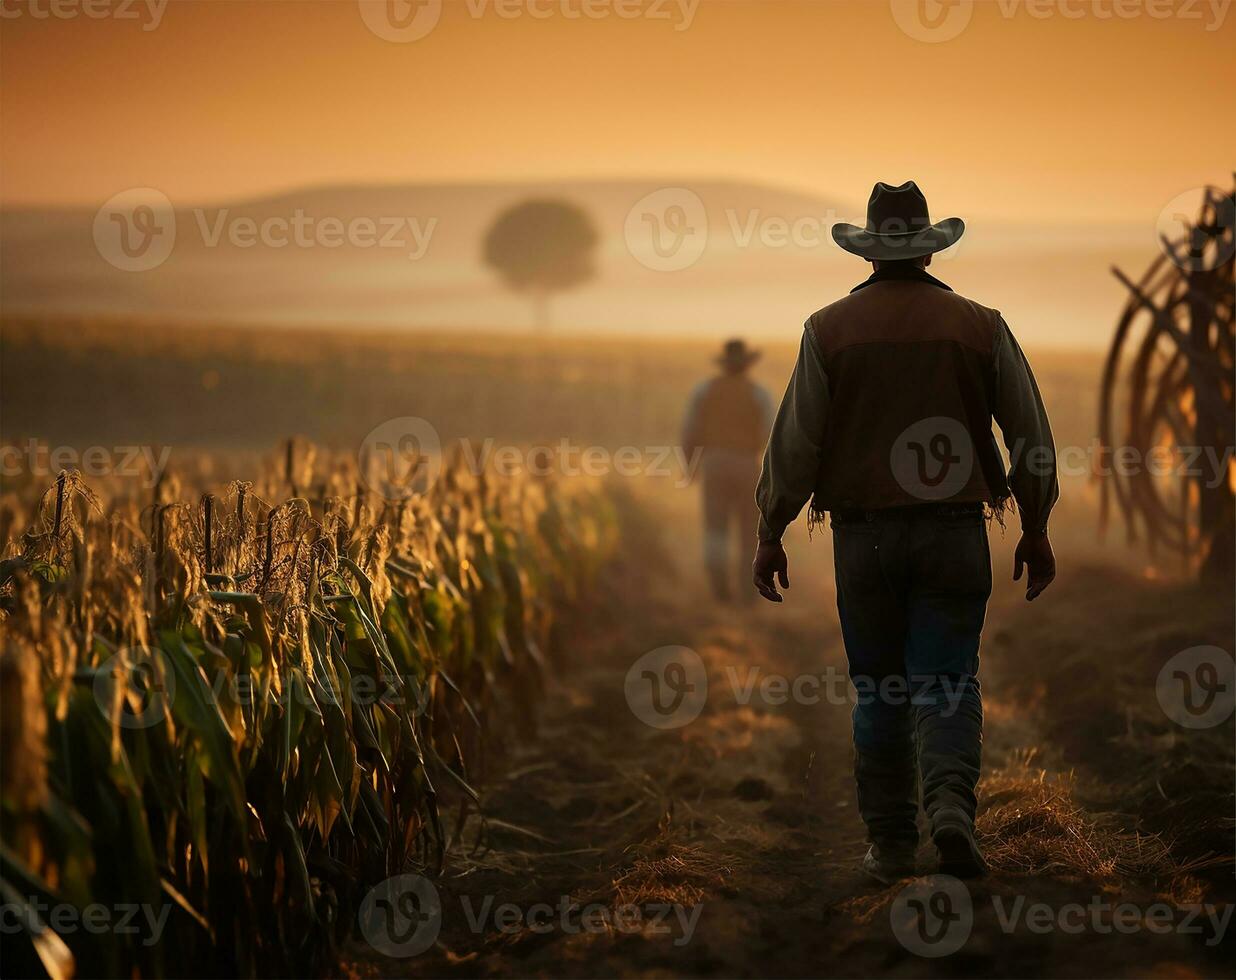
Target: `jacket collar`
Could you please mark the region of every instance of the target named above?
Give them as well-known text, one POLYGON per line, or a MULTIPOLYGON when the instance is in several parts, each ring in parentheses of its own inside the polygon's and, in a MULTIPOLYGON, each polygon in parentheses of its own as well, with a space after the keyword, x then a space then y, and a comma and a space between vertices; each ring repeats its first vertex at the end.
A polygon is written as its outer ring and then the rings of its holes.
POLYGON ((852 289, 851 294, 877 282, 894 280, 911 281, 920 281, 950 291, 951 287, 928 273, 924 269, 914 266, 909 267, 887 266, 883 269, 873 272, 870 277, 852 289))

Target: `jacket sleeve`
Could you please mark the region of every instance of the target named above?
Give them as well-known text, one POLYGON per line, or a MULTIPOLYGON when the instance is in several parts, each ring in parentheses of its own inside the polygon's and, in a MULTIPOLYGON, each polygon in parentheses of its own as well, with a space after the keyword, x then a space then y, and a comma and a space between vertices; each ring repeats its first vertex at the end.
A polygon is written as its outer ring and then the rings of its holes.
POLYGON ((1028 362, 1007 325, 1001 317, 994 342, 994 392, 993 415, 1001 430, 1010 461, 1009 486, 1018 506, 1023 530, 1045 533, 1049 515, 1059 496, 1056 450, 1046 410, 1038 387, 1028 362))
POLYGON ((700 429, 700 407, 709 382, 702 382, 694 388, 690 396, 680 436, 680 445, 689 457, 701 448, 702 433, 700 429))
POLYGON ((760 513, 758 535, 761 542, 779 542, 788 524, 793 522, 811 497, 816 485, 821 458, 829 398, 828 386, 823 359, 809 326, 804 332, 795 368, 774 421, 764 456, 762 470, 756 492, 756 500, 760 513))

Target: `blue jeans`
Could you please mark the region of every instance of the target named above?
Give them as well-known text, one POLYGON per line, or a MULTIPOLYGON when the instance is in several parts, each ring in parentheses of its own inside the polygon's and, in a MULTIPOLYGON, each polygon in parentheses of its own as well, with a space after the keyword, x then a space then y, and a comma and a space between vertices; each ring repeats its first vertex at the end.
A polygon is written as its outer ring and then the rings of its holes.
POLYGON ((961 810, 972 821, 976 805, 975 791, 981 764, 982 708, 978 678, 979 642, 993 579, 985 521, 979 506, 947 510, 909 508, 833 517, 835 571, 841 628, 857 699, 853 713, 856 776, 860 812, 874 844, 917 844, 918 785, 921 777, 922 803, 930 821, 944 807, 961 810))
POLYGON ((752 490, 759 478, 760 458, 757 454, 711 448, 705 452, 703 459, 703 500, 705 560, 714 596, 725 602, 735 595, 742 601, 753 601, 755 594, 752 589, 749 552, 755 540, 759 513, 752 496, 752 490))

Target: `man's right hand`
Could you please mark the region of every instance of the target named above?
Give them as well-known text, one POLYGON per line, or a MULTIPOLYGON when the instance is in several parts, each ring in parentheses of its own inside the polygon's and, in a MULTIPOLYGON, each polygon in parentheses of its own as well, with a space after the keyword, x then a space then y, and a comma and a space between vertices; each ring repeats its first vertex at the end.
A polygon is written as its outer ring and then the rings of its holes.
POLYGON ((1028 571, 1026 599, 1031 602, 1049 586, 1055 577, 1056 569, 1054 554, 1047 533, 1041 533, 1024 531, 1015 550, 1013 580, 1019 582, 1024 566, 1028 571))

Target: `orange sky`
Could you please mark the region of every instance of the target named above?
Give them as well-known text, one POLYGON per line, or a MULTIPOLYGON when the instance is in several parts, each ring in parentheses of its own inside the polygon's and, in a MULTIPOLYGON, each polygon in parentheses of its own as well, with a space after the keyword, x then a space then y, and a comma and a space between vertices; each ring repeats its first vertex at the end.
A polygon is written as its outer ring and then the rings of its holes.
MULTIPOLYGON (((1039 18, 1019 0, 978 0, 962 33, 939 44, 912 39, 895 23, 888 0, 700 0, 644 0, 644 16, 626 19, 606 0, 447 0, 438 25, 420 40, 395 44, 372 33, 353 0, 172 0, 154 30, 147 0, 135 0, 132 19, 40 17, 54 1, 73 11, 79 0, 0 0, 0 199, 8 203, 99 203, 127 186, 155 186, 178 202, 199 203, 318 182, 526 179, 562 176, 678 176, 753 179, 814 192, 855 209, 876 179, 916 177, 935 201, 966 201, 966 214, 1028 220, 1141 220, 1179 192, 1206 183, 1226 183, 1236 156, 1229 95, 1236 87, 1236 14, 1228 0, 1156 0, 1129 19, 1129 0, 1073 0, 1039 18)), ((1041 15, 1044 0, 1027 0, 1041 15)))

